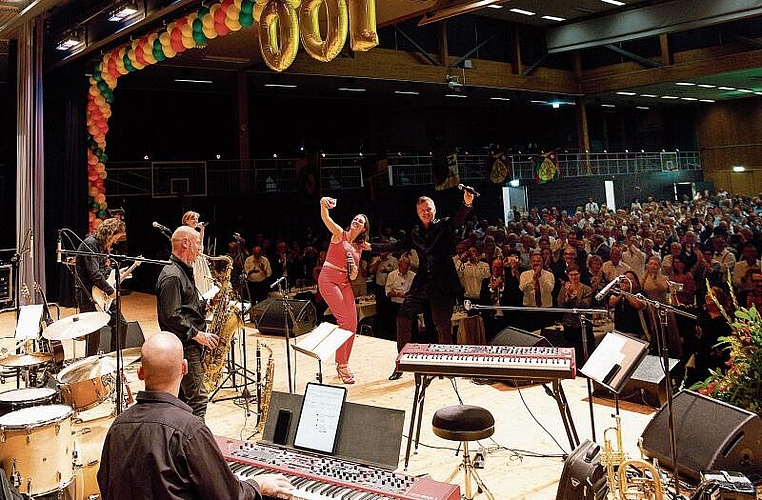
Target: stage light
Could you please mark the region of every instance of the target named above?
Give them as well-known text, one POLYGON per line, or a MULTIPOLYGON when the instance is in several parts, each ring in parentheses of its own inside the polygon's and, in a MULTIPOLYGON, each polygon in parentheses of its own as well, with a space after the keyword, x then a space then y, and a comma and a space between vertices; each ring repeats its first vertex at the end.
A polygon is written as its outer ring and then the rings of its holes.
POLYGON ((56 46, 57 50, 65 51, 70 50, 84 43, 84 35, 82 31, 78 30, 74 30, 68 32, 64 34, 58 42, 56 46))
POLYGON ((137 13, 138 9, 135 3, 130 1, 131 2, 125 2, 118 4, 108 17, 108 21, 116 22, 120 22, 133 15, 137 13))

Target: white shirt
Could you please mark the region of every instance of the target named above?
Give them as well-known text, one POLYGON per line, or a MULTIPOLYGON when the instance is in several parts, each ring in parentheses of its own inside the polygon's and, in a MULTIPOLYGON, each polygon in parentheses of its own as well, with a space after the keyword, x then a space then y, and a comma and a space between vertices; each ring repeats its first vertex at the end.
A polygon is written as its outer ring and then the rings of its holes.
POLYGON ((482 280, 490 276, 490 267, 486 262, 480 261, 475 264, 469 261, 465 263, 462 273, 460 273, 460 281, 465 290, 464 295, 466 298, 479 300, 481 287, 482 280))
MULTIPOLYGON (((534 269, 530 269, 521 273, 519 280, 519 288, 523 293, 523 305, 530 307, 537 307, 535 297, 534 269)), ((541 296, 541 307, 552 307, 553 298, 552 293, 555 283, 555 276, 550 272, 543 269, 540 276, 539 281, 541 296)))
MULTIPOLYGON (((399 269, 395 269, 388 274, 385 286, 385 292, 388 297, 391 291, 400 292, 404 294, 408 292, 412 284, 415 274, 413 271, 409 270, 404 275, 400 274, 399 269)), ((401 304, 405 298, 395 296, 390 298, 392 302, 401 304)))

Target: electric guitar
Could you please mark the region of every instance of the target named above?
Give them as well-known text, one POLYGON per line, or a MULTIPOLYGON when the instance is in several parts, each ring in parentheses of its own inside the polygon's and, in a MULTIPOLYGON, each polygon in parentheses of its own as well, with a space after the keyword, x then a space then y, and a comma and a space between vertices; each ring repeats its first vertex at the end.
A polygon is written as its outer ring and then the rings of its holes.
MULTIPOLYGON (((94 285, 92 288, 92 296, 93 300, 100 308, 103 312, 108 312, 114 299, 113 299, 102 290, 94 285)), ((126 268, 120 269, 120 281, 130 278, 132 271, 142 263, 141 261, 135 261, 132 265, 126 268)), ((106 282, 112 287, 115 287, 116 279, 115 270, 112 269, 106 282)), ((138 259, 142 259, 142 255, 137 257, 138 259)))

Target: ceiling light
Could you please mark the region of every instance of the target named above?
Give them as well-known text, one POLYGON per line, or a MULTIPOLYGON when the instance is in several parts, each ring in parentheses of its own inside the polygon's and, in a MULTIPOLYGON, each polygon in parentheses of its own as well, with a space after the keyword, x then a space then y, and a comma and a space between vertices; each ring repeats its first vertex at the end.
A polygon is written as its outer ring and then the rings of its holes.
POLYGON ((552 21, 559 21, 559 22, 567 20, 565 18, 557 17, 555 16, 545 15, 541 18, 544 19, 552 21))
POLYGON ((663 99, 671 100, 678 99, 680 98, 676 96, 667 95, 661 96, 662 100, 663 99))
POLYGON ((602 2, 617 6, 621 6, 625 5, 625 3, 617 0, 601 0, 602 2))
POLYGON ((712 103, 716 102, 715 100, 711 99, 701 99, 698 101, 708 103, 712 103))
POLYGON ((55 49, 63 51, 70 50, 74 48, 83 43, 84 43, 84 39, 83 35, 80 31, 74 30, 75 31, 68 32, 63 35, 57 44, 55 49))
POLYGON ((693 86, 697 85, 695 83, 687 82, 676 82, 676 85, 681 86, 693 86))
POLYGON ((111 13, 107 21, 120 22, 129 17, 137 13, 138 9, 134 2, 124 2, 116 7, 111 13))
POLYGON ((747 93, 752 93, 753 91, 749 89, 738 89, 737 88, 738 92, 747 93))
POLYGON ((445 97, 463 98, 465 98, 468 96, 461 94, 445 94, 445 97))
POLYGON ((619 92, 615 92, 619 95, 629 96, 633 96, 637 94, 635 92, 621 91, 617 91, 619 92))
POLYGON ((689 97, 682 97, 679 99, 689 101, 695 101, 699 100, 697 98, 689 97))
POLYGON ((419 95, 419 92, 415 91, 407 91, 395 90, 394 92, 395 94, 404 95, 419 95))
POLYGON ((265 86, 263 87, 280 88, 297 88, 297 85, 291 84, 268 83, 267 83, 263 85, 265 86))
POLYGON ((539 104, 547 104, 547 101, 541 100, 531 100, 530 103, 539 104))
POLYGON ((502 97, 490 97, 491 100, 506 101, 510 101, 510 98, 502 97))
POLYGON ((438 9, 429 14, 427 14, 418 22, 418 26, 422 26, 431 23, 452 17, 476 11, 488 6, 499 3, 502 0, 473 0, 467 2, 438 9))
POLYGON ((338 89, 339 91, 354 92, 364 92, 367 90, 364 88, 344 87, 339 87, 338 89))
POLYGON ((718 86, 718 90, 729 91, 734 91, 737 89, 733 87, 721 86, 719 88, 718 86))
POLYGON ((657 96, 658 95, 650 94, 640 94, 640 97, 651 98, 656 98, 657 96))
POLYGON ((528 16, 533 16, 537 13, 517 8, 513 8, 509 11, 512 12, 528 16))
POLYGON ((651 109, 647 106, 636 106, 636 109, 643 110, 648 110, 651 109))
POLYGON ((488 8, 497 9, 501 9, 504 7, 501 5, 495 4, 491 4, 487 6, 488 8))
POLYGON ((758 91, 755 91, 754 94, 757 95, 762 95, 762 92, 758 91))
POLYGON ((705 88, 716 88, 716 85, 706 84, 698 84, 698 87, 705 88))
POLYGON ((601 104, 601 107, 611 108, 615 108, 616 106, 613 104, 609 104, 603 103, 605 104, 601 104))
POLYGON ((734 165, 736 166, 732 166, 732 171, 735 172, 744 172, 745 170, 745 166, 741 165, 734 165))
POLYGON ((210 84, 214 83, 213 82, 212 80, 207 80, 187 79, 174 79, 175 82, 188 83, 210 84))

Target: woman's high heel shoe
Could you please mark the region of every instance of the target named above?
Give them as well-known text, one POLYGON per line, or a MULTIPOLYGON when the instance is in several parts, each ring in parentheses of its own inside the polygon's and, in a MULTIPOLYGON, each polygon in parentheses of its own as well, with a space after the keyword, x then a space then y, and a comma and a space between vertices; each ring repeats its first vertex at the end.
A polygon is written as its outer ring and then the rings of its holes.
POLYGON ((348 364, 337 364, 337 371, 338 375, 344 384, 354 384, 355 382, 354 375, 349 368, 348 364))

